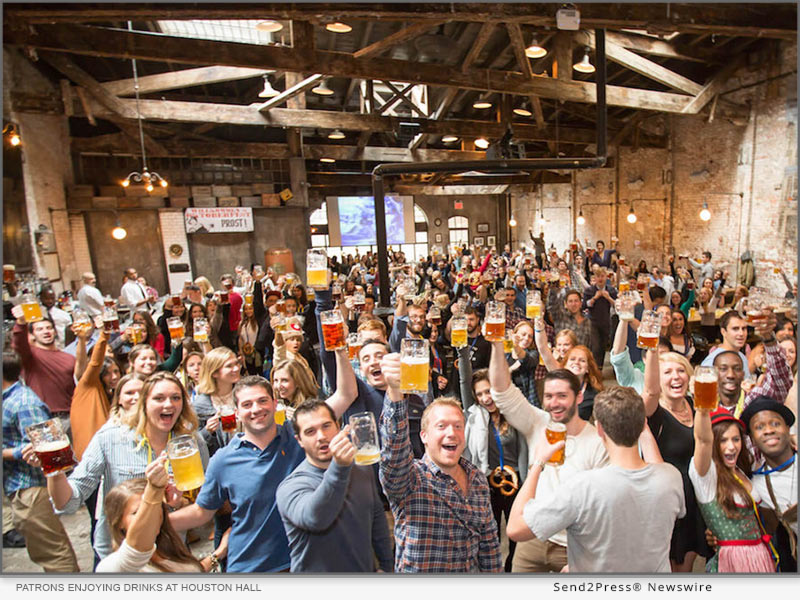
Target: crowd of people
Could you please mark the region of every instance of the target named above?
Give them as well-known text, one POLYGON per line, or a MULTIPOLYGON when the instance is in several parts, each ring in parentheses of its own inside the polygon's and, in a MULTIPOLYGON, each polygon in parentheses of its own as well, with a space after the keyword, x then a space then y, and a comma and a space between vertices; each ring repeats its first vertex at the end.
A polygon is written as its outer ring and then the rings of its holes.
POLYGON ((390 252, 389 281, 381 283, 374 252, 330 258, 322 281, 255 265, 224 274, 216 286, 204 276, 186 282, 181 291, 160 296, 130 267, 119 290, 100 293, 94 274, 86 273, 75 301, 44 286, 37 294, 43 317, 33 320, 13 298, 23 294, 9 281, 13 327, 3 357, 4 546, 25 546, 32 561, 48 572, 78 571, 77 557, 58 515, 89 510, 96 572, 689 572, 703 564, 708 572, 796 572, 797 501, 796 462, 796 285, 783 275, 787 290, 757 288, 751 256, 743 254, 736 282, 704 252, 699 259, 671 255, 663 267, 625 261, 612 237, 611 245, 574 242, 560 252, 532 235, 530 249, 457 247, 411 262, 400 252, 390 252), (52 419, 69 438, 75 467, 48 473, 27 428, 52 419), (354 417, 373 421, 380 458, 363 462, 354 417), (196 450, 203 485, 184 487, 178 441, 196 450), (214 552, 194 556, 187 543, 197 529, 213 521, 214 552), (422 349, 423 382, 409 387, 411 348, 422 349), (376 306, 381 284, 391 289, 392 307, 376 306), (339 338, 325 326, 338 323, 339 338))

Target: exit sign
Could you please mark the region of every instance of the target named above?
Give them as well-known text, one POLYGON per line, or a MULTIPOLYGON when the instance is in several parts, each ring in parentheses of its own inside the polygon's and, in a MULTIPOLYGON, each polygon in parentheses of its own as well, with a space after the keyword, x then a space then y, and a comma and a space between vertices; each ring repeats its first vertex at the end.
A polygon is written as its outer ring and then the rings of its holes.
POLYGON ((461 201, 454 201, 454 209, 459 210, 463 209, 463 202, 461 201))

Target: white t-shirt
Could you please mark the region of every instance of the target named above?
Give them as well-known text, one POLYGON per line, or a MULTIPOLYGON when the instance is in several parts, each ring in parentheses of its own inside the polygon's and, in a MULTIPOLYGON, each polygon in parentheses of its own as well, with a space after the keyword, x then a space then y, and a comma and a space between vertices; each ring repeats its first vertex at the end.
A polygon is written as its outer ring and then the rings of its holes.
MULTIPOLYGON (((577 474, 588 470, 601 468, 608 464, 608 456, 594 426, 587 422, 582 431, 576 436, 567 436, 564 465, 558 467, 546 466, 540 476, 536 491, 536 498, 546 499, 553 497, 563 483, 569 481, 577 474)), ((529 448, 534 448, 545 432, 547 425, 550 421, 549 413, 530 404, 519 389, 512 383, 507 390, 501 393, 491 389, 491 395, 496 405, 512 427, 524 435, 529 448)), ((567 546, 567 531, 556 531, 548 537, 549 541, 563 546, 567 546)), ((535 458, 532 450, 529 454, 529 468, 535 458)))
POLYGON ((798 495, 797 482, 797 460, 791 466, 783 471, 776 471, 769 474, 770 480, 778 505, 776 508, 773 503, 767 487, 765 475, 754 475, 752 478, 753 487, 761 497, 763 505, 777 510, 778 513, 782 514, 790 507, 797 504, 798 495))
POLYGON ((535 497, 524 506, 523 515, 526 524, 539 539, 548 538, 566 527, 568 539, 567 550, 570 572, 618 572, 637 573, 670 572, 669 551, 675 520, 686 514, 682 478, 679 471, 668 463, 648 464, 643 469, 629 470, 613 465, 576 474, 548 498, 535 497))
MULTIPOLYGON (((696 469, 694 459, 689 462, 689 478, 693 485, 697 502, 703 504, 713 501, 716 497, 716 490, 717 480, 716 465, 712 459, 708 472, 704 476, 700 476, 696 469)), ((738 493, 734 493, 734 501, 738 506, 747 507, 753 506, 750 498, 744 497, 738 493)), ((754 485, 750 494, 757 504, 761 504, 762 496, 754 485)))
POLYGON ((143 552, 136 550, 127 544, 127 540, 123 540, 119 548, 101 560, 94 572, 116 573, 121 572, 130 572, 157 571, 153 567, 146 568, 156 548, 155 543, 151 550, 143 552))

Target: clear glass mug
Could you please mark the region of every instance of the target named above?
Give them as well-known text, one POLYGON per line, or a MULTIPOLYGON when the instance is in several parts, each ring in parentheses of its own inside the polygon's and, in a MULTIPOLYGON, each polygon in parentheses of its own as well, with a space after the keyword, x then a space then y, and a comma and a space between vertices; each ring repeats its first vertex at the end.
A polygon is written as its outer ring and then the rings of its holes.
POLYGON ((441 311, 438 306, 434 305, 429 309, 427 316, 430 320, 433 325, 440 326, 442 323, 441 315, 441 311))
POLYGON ((196 318, 193 322, 193 337, 196 342, 200 343, 204 343, 209 341, 207 328, 208 322, 206 318, 196 318))
POLYGON ((355 463, 362 466, 371 465, 380 461, 380 448, 376 420, 372 412, 363 412, 352 415, 349 420, 350 429, 350 437, 356 449, 355 463))
POLYGON ((752 287, 749 291, 748 296, 744 298, 745 315, 748 325, 753 326, 757 325, 757 322, 766 318, 763 311, 767 306, 769 296, 766 289, 758 287, 752 287))
POLYGON ((361 334, 357 333, 350 333, 347 337, 348 359, 352 361, 358 359, 358 354, 362 346, 362 341, 361 334))
POLYGON ((120 332, 119 316, 116 310, 113 306, 105 306, 103 310, 102 316, 104 332, 108 334, 120 332))
POLYGON ((73 323, 79 331, 84 333, 88 332, 92 330, 94 325, 92 320, 88 313, 81 309, 75 309, 73 312, 73 323))
POLYGON ((451 322, 451 344, 453 348, 461 348, 466 347, 468 334, 467 333, 468 326, 467 325, 467 318, 462 315, 452 316, 451 322))
POLYGON ((26 433, 31 442, 45 476, 52 477, 60 473, 71 470, 77 463, 68 438, 62 427, 60 419, 55 418, 26 427, 26 433))
POLYGON ((38 301, 37 297, 33 294, 27 293, 29 294, 23 294, 20 298, 19 303, 22 309, 24 318, 26 323, 31 323, 41 321, 43 320, 42 308, 38 301))
POLYGON ((492 342, 502 342, 505 336, 505 316, 506 304, 489 300, 486 305, 485 320, 485 340, 492 342))
MULTIPOLYGON (((551 445, 563 440, 566 444, 567 433, 565 424, 553 421, 550 421, 547 426, 545 431, 547 442, 551 445)), ((565 456, 565 448, 562 448, 553 454, 547 464, 555 466, 560 466, 564 464, 565 456)))
POLYGON ((526 319, 534 319, 542 317, 542 300, 540 290, 529 290, 526 295, 526 319))
POLYGON ((317 290, 323 290, 328 289, 329 285, 327 253, 322 249, 314 248, 307 251, 306 259, 307 283, 308 286, 317 290))
POLYGON ((180 317, 171 317, 167 319, 167 323, 170 336, 173 341, 182 339, 185 334, 183 322, 180 317))
POLYGON ((694 372, 694 406, 698 409, 706 409, 710 411, 716 410, 718 406, 718 372, 715 366, 697 366, 694 372))
POLYGON ((661 328, 661 317, 656 311, 650 310, 644 312, 640 320, 640 324, 637 333, 637 347, 641 349, 653 350, 657 349, 661 328))
POLYGON ((634 309, 638 301, 638 297, 636 293, 637 292, 627 291, 619 294, 617 304, 617 313, 620 320, 627 321, 632 321, 635 317, 634 309))
POLYGON ((429 344, 427 340, 406 338, 401 341, 401 379, 400 390, 405 394, 427 394, 429 378, 429 344))
POLYGON ((192 435, 181 435, 170 439, 167 444, 167 452, 176 488, 181 491, 189 491, 199 488, 204 482, 204 473, 200 454, 197 442, 192 435))
POLYGON ((345 348, 346 344, 345 332, 343 319, 340 311, 336 310, 324 311, 320 314, 323 335, 324 347, 326 351, 332 351, 345 348))

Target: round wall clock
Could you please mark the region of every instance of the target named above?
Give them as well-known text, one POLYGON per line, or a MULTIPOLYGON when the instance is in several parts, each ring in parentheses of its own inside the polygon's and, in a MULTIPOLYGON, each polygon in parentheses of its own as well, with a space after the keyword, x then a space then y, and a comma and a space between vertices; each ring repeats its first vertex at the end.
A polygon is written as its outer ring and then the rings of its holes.
POLYGON ((170 255, 176 258, 181 256, 183 252, 183 249, 181 245, 177 244, 174 244, 170 245, 169 250, 170 255))

